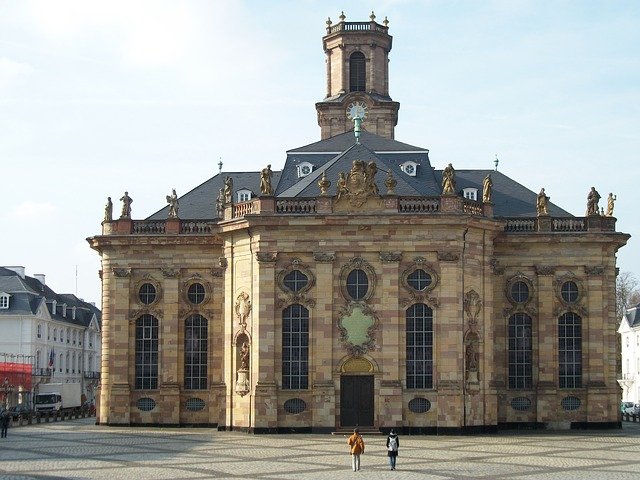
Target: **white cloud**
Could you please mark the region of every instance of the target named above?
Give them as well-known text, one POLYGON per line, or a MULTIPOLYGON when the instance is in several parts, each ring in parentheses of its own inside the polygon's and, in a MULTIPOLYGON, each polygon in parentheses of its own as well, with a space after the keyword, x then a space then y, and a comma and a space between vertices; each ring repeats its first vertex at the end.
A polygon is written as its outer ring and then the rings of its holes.
POLYGON ((25 63, 18 62, 5 57, 0 57, 0 89, 5 87, 18 81, 25 76, 30 74, 33 70, 31 66, 25 63))

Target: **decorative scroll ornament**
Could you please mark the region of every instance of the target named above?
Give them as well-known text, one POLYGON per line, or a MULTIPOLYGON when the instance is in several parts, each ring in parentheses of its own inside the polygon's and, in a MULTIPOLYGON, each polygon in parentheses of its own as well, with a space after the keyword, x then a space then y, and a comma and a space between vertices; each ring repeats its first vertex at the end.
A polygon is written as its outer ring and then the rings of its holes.
POLYGON ((166 278, 174 278, 178 277, 180 273, 180 269, 165 268, 161 268, 162 275, 166 278))
POLYGON ((400 262, 402 259, 402 253, 400 252, 379 252, 379 257, 382 262, 400 262))
POLYGON ((343 197, 347 199, 351 206, 356 207, 361 207, 371 196, 378 196, 378 188, 375 182, 375 178, 377 171, 377 166, 375 162, 371 162, 368 164, 361 160, 354 160, 351 171, 346 175, 340 171, 337 187, 337 201, 340 201, 343 197))
POLYGON ((318 181, 318 185, 320 190, 320 193, 323 197, 327 195, 328 188, 331 186, 331 182, 326 178, 326 171, 323 171, 321 179, 318 181))
POLYGON ((112 270, 115 276, 119 278, 123 278, 130 277, 131 273, 131 269, 129 268, 113 268, 112 270))
POLYGON ((438 308, 440 305, 439 298, 430 296, 424 292, 414 291, 408 291, 409 297, 404 297, 399 300, 400 305, 405 309, 412 305, 420 303, 425 304, 431 308, 438 308))
POLYGON ((536 273, 537 275, 542 276, 551 276, 555 274, 555 267, 553 266, 544 266, 536 265, 535 267, 536 273))
POLYGON ((504 274, 505 270, 505 267, 501 266, 499 262, 496 258, 492 258, 489 264, 492 271, 494 275, 500 275, 504 274))
POLYGON ((266 262, 271 263, 276 262, 277 258, 277 252, 257 252, 256 255, 258 262, 266 262))
POLYGON ((220 268, 226 269, 228 264, 226 257, 218 257, 218 263, 220 268))
POLYGON ((341 308, 337 325, 340 332, 340 340, 343 345, 349 354, 357 356, 375 349, 375 334, 379 323, 377 318, 373 311, 365 304, 358 302, 349 302, 347 305, 341 308))
POLYGON ((466 313, 469 326, 471 330, 475 331, 477 327, 477 322, 478 316, 481 310, 482 305, 482 301, 478 293, 474 290, 470 290, 465 294, 464 303, 464 308, 466 313))
POLYGON ((313 256, 314 260, 319 263, 331 263, 334 261, 336 257, 334 253, 318 252, 317 252, 313 254, 313 256))
POLYGON ((589 275, 603 275, 604 273, 604 267, 600 266, 586 266, 585 264, 584 269, 585 273, 589 275))
POLYGON ((251 311, 251 302, 249 296, 246 292, 241 292, 238 296, 236 300, 235 307, 235 312, 238 319, 239 324, 242 330, 246 329, 247 319, 251 311))

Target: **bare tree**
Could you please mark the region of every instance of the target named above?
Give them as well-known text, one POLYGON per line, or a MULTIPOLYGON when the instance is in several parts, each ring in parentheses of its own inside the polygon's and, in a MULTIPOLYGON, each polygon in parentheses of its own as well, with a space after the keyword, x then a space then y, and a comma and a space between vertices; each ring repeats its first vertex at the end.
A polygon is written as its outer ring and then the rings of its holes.
POLYGON ((623 272, 616 278, 616 312, 617 322, 621 321, 622 317, 628 308, 636 305, 640 300, 640 292, 638 280, 636 278, 631 272, 623 272))

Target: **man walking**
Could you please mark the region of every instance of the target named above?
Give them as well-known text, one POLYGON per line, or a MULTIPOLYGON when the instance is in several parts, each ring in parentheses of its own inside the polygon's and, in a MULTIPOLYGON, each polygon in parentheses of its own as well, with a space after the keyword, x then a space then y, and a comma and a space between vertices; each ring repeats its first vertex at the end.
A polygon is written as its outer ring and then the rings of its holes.
POLYGON ((7 437, 7 433, 10 420, 9 412, 6 409, 2 414, 0 420, 1 433, 0 438, 3 438, 7 437))
POLYGON ((356 427, 353 434, 348 438, 347 442, 350 447, 350 451, 352 458, 352 467, 354 472, 360 470, 360 457, 363 452, 364 454, 365 446, 364 441, 357 428, 356 427))

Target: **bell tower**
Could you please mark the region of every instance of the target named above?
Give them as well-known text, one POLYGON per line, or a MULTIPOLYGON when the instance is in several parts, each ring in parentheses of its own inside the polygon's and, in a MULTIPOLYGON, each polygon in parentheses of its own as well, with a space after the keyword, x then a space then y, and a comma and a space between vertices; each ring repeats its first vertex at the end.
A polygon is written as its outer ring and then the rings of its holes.
POLYGON ((362 118, 361 127, 367 131, 390 139, 394 139, 394 130, 398 117, 399 103, 393 101, 389 95, 389 84, 388 55, 392 45, 392 38, 388 33, 388 21, 386 17, 382 24, 377 23, 373 11, 368 22, 346 22, 344 12, 340 16, 340 23, 333 24, 331 19, 327 19, 327 33, 323 38, 323 46, 326 57, 327 87, 325 100, 316 103, 318 123, 321 128, 321 138, 325 139, 353 129, 353 117, 357 111, 362 118))

